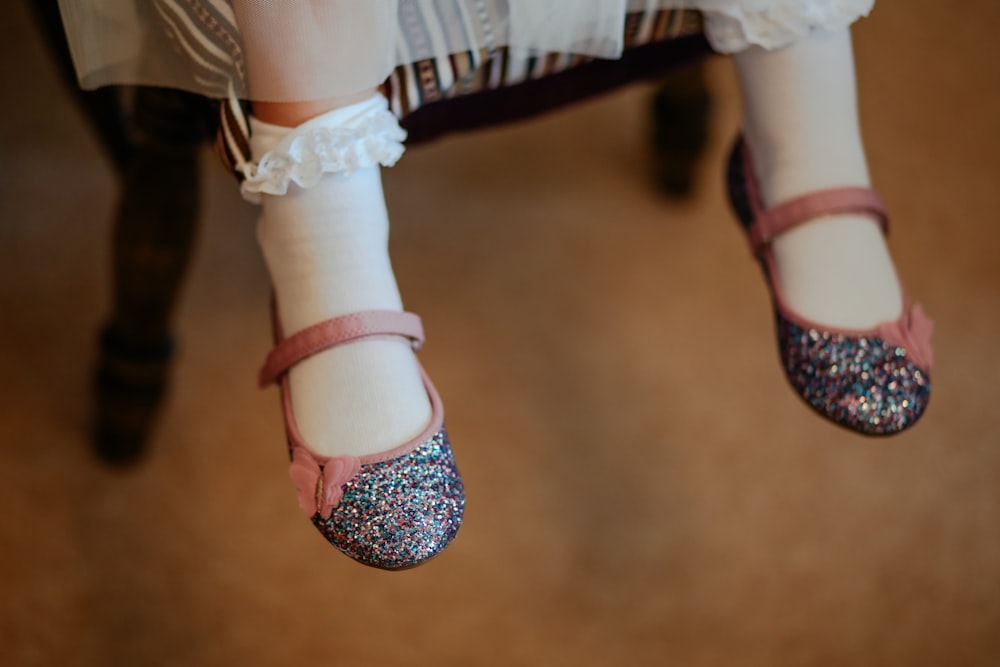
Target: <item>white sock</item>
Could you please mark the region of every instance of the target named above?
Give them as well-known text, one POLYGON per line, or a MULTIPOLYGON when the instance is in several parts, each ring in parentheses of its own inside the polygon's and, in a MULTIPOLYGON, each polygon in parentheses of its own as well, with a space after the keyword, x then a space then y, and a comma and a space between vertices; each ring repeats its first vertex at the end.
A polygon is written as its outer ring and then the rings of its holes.
MULTIPOLYGON (((388 221, 378 165, 363 166, 372 160, 350 156, 356 145, 346 152, 352 173, 326 173, 303 179, 309 187, 289 184, 285 195, 263 194, 258 236, 273 283, 285 336, 335 316, 371 309, 402 310, 401 300, 388 255, 388 221)), ((364 340, 324 351, 295 365, 289 375, 296 424, 306 443, 319 454, 359 456, 381 452, 403 444, 420 433, 431 419, 431 409, 414 354, 406 340, 364 340)), ((293 139, 321 132, 369 128, 374 114, 386 114, 384 98, 378 97, 329 112, 292 130, 252 120, 252 152, 258 160, 270 151, 286 154, 293 139)))
MULTIPOLYGON (((839 186, 869 186, 870 180, 858 125, 853 57, 849 31, 845 30, 834 33, 814 32, 789 47, 770 52, 755 46, 735 55, 744 98, 744 129, 766 205, 771 206, 812 191, 839 186)), ((773 240, 773 250, 786 299, 794 310, 811 320, 839 327, 866 328, 898 318, 903 309, 899 282, 880 227, 869 217, 846 215, 818 219, 789 230, 773 240)))

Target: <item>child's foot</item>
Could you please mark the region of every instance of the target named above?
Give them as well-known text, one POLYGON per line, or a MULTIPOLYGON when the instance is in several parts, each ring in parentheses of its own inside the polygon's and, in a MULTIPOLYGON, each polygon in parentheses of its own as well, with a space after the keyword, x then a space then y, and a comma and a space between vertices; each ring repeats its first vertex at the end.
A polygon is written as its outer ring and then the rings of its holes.
MULTIPOLYGON (((821 217, 788 230, 775 238, 771 245, 787 304, 806 319, 840 328, 867 329, 899 318, 903 309, 902 291, 881 227, 871 216, 849 214, 821 217)), ((830 177, 812 165, 786 171, 762 168, 751 143, 751 151, 757 164, 757 173, 770 173, 770 177, 761 179, 760 183, 764 205, 769 208, 803 195, 833 187, 848 186, 868 186, 867 175, 830 177)))
POLYGON ((262 199, 259 239, 273 280, 281 335, 261 374, 262 383, 281 382, 291 460, 290 475, 298 491, 300 506, 325 539, 345 554, 366 565, 388 569, 408 568, 428 560, 447 546, 457 533, 464 513, 464 488, 453 458, 437 393, 422 373, 413 350, 424 338, 418 317, 401 313, 401 302, 387 253, 388 225, 378 164, 391 164, 401 155, 403 133, 380 96, 315 117, 291 131, 254 121, 252 147, 259 163, 249 167, 243 193, 262 199))
POLYGON ((855 431, 876 435, 894 434, 914 424, 924 412, 929 398, 930 339, 931 325, 919 307, 907 307, 878 220, 885 217, 880 201, 868 188, 870 181, 858 125, 850 34, 843 30, 834 33, 810 32, 787 48, 770 51, 752 47, 735 56, 744 95, 744 128, 749 154, 741 149, 731 165, 733 201, 771 281, 781 357, 787 379, 799 395, 822 415, 855 431), (771 209, 796 199, 794 207, 771 209))
MULTIPOLYGON (((930 345, 931 324, 919 306, 911 306, 897 317, 882 319, 875 310, 875 325, 838 325, 805 315, 801 308, 791 303, 784 287, 790 271, 779 268, 775 250, 777 240, 826 219, 836 235, 841 227, 870 215, 873 225, 888 224, 888 216, 878 195, 866 187, 823 188, 772 207, 765 205, 749 148, 740 142, 730 159, 729 184, 731 201, 770 283, 780 354, 786 376, 796 392, 820 414, 855 431, 873 435, 888 435, 912 426, 922 415, 929 399, 929 372, 933 360, 930 345)), ((857 316, 860 309, 844 309, 844 319, 857 316)), ((831 315, 829 308, 821 316, 831 315)))
MULTIPOLYGON (((834 187, 871 185, 858 124, 852 50, 848 30, 833 33, 812 32, 788 48, 770 51, 755 47, 738 54, 735 59, 743 86, 745 137, 751 151, 764 205, 768 208, 806 194, 834 187)), ((776 237, 772 248, 788 304, 807 319, 839 327, 864 328, 899 318, 903 306, 901 289, 881 230, 873 219, 850 214, 813 220, 776 237)))
MULTIPOLYGON (((261 172, 267 172, 266 162, 283 159, 277 156, 290 153, 300 164, 300 176, 311 181, 306 188, 290 182, 284 195, 263 194, 258 236, 273 282, 278 315, 285 337, 333 317, 368 310, 403 310, 388 254, 388 222, 378 166, 362 153, 379 144, 379 133, 400 131, 391 117, 386 128, 377 126, 386 102, 381 96, 331 112, 295 129, 299 144, 288 146, 289 129, 253 122, 253 152, 262 159, 261 172), (342 173, 310 173, 313 148, 331 154, 342 153, 345 167, 342 173)), ((363 456, 392 449, 418 435, 430 421, 431 407, 411 345, 399 337, 361 341, 321 352, 295 365, 289 372, 295 419, 302 437, 317 454, 363 456)))

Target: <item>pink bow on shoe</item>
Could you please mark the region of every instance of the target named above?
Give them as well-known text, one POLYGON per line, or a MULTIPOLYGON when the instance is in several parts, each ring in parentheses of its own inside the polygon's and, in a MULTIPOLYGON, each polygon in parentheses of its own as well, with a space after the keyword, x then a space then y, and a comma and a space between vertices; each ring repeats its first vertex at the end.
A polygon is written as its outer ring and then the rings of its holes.
POLYGON ((348 456, 332 457, 322 467, 310 453, 296 446, 293 451, 289 474, 299 493, 299 505, 310 517, 318 513, 324 518, 329 518, 333 510, 339 503, 343 494, 343 485, 357 475, 361 466, 359 458, 348 456))
POLYGON ((878 328, 878 335, 888 343, 904 348, 914 364, 929 371, 933 363, 933 355, 930 340, 933 329, 933 323, 926 315, 918 303, 896 321, 881 324, 878 328))

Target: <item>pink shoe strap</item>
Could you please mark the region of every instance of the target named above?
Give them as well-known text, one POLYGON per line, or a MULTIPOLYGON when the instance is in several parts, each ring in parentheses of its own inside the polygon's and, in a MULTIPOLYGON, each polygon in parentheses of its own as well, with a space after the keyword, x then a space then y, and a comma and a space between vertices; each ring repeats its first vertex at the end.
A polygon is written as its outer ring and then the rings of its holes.
POLYGON ((412 313, 383 310, 375 310, 355 313, 333 318, 304 329, 287 338, 281 339, 268 356, 258 376, 258 385, 263 388, 279 379, 282 374, 307 357, 335 346, 369 337, 397 336, 409 339, 415 349, 419 349, 425 339, 420 317, 412 313))
POLYGON ((754 256, 759 256, 775 237, 793 227, 820 217, 850 213, 870 215, 879 223, 886 235, 889 231, 889 220, 884 202, 874 190, 866 187, 844 187, 821 190, 798 197, 767 210, 764 209, 748 148, 744 142, 742 153, 749 201, 754 215, 748 234, 754 256))

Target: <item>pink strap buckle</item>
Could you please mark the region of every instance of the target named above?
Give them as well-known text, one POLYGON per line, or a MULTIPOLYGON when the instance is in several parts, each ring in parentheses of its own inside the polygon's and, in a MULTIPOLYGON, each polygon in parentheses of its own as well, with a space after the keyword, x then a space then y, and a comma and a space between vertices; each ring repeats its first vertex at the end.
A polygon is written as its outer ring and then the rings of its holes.
POLYGON ((884 202, 878 194, 870 188, 854 186, 826 189, 807 194, 765 210, 759 191, 748 146, 742 141, 742 157, 748 198, 753 214, 753 221, 748 232, 749 241, 754 255, 759 257, 776 236, 793 227, 808 221, 825 216, 854 213, 869 215, 877 221, 886 235, 889 231, 889 219, 884 202))
POLYGON ((424 333, 420 317, 412 313, 383 310, 372 310, 336 317, 306 328, 287 338, 281 339, 269 354, 258 376, 258 384, 262 389, 277 380, 295 364, 312 355, 335 346, 356 341, 363 338, 374 337, 396 336, 409 339, 415 350, 420 348, 424 341, 424 333))

